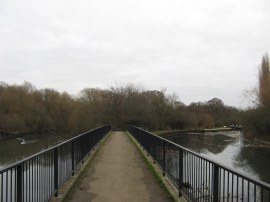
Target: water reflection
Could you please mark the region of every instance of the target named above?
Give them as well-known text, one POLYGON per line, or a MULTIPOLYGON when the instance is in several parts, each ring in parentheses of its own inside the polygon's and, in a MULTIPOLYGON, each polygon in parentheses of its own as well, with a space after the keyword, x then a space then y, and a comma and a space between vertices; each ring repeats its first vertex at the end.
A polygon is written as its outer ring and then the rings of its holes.
POLYGON ((11 164, 21 160, 38 152, 39 152, 67 139, 67 137, 53 134, 48 134, 44 135, 28 135, 18 138, 4 140, 0 140, 0 169, 5 167, 11 164))
POLYGON ((241 132, 227 132, 223 133, 217 133, 195 134, 173 134, 165 137, 168 139, 178 144, 223 164, 224 165, 228 166, 257 179, 270 183, 270 148, 265 145, 256 144, 250 141, 245 140, 241 132))
POLYGON ((259 178, 264 181, 270 183, 270 150, 269 148, 261 147, 260 145, 254 146, 248 146, 242 145, 242 146, 237 156, 235 156, 235 165, 244 169, 245 170, 251 169, 252 170, 259 175, 259 178))
MULTIPOLYGON (((48 201, 48 198, 53 194, 54 190, 54 183, 55 175, 54 171, 55 165, 54 158, 54 154, 53 150, 49 150, 36 157, 21 164, 21 170, 23 182, 22 190, 23 196, 23 201, 48 201)), ((0 174, 0 195, 2 199, 1 201, 8 201, 13 202, 17 201, 16 198, 16 184, 18 168, 17 167, 7 170, 0 174)), ((71 144, 67 143, 59 147, 58 166, 60 172, 58 172, 58 186, 60 186, 66 179, 72 171, 71 154, 71 144)))

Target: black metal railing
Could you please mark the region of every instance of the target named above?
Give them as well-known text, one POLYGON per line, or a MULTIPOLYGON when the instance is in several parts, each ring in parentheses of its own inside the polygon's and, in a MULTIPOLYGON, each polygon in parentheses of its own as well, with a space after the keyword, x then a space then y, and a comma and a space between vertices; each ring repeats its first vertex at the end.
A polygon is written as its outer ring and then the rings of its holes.
POLYGON ((179 191, 179 196, 184 195, 189 201, 211 201, 215 202, 220 201, 270 201, 270 185, 266 183, 240 173, 223 165, 201 156, 198 154, 172 142, 141 129, 134 126, 128 125, 127 128, 128 132, 133 136, 152 158, 154 162, 158 164, 163 171, 163 175, 166 174, 179 191))
POLYGON ((89 131, 50 148, 34 155, 19 162, 0 170, 0 202, 23 202, 21 201, 31 202, 48 201, 53 195, 57 196, 59 187, 74 173, 74 171, 90 152, 106 135, 111 130, 111 126, 108 125, 89 131))

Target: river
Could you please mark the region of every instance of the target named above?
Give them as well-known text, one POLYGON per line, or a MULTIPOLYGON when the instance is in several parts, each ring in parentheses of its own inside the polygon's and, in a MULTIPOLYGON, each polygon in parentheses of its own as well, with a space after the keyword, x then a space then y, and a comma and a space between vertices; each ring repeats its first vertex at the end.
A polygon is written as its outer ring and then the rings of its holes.
POLYGON ((242 132, 238 131, 233 132, 230 131, 226 132, 209 132, 202 134, 175 134, 165 135, 164 137, 184 147, 194 151, 202 155, 222 164, 237 170, 240 172, 257 179, 261 180, 270 184, 270 146, 266 145, 258 144, 244 138, 242 132))
POLYGON ((63 135, 59 134, 42 134, 36 135, 32 134, 34 135, 24 135, 18 138, 0 140, 0 169, 4 168, 14 163, 32 155, 36 153, 46 149, 63 141, 67 139, 67 137, 63 135))
MULTIPOLYGON (((234 132, 225 132, 198 134, 171 134, 164 137, 180 145, 196 152, 200 154, 237 170, 242 173, 246 174, 255 178, 261 180, 270 184, 270 146, 254 143, 248 140, 245 140, 242 133, 238 131, 234 132)), ((0 141, 0 169, 25 158, 31 155, 50 147, 67 139, 66 136, 53 134, 45 134, 43 135, 28 135, 21 137, 22 139, 18 138, 0 141)))

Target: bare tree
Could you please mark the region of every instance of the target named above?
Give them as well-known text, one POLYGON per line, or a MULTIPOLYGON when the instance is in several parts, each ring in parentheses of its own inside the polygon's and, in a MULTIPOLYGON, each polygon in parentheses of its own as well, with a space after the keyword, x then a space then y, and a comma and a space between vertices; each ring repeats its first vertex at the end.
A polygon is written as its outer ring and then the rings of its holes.
POLYGON ((263 57, 262 61, 261 66, 259 73, 259 86, 258 93, 260 104, 263 106, 270 106, 270 73, 269 58, 267 54, 263 57))

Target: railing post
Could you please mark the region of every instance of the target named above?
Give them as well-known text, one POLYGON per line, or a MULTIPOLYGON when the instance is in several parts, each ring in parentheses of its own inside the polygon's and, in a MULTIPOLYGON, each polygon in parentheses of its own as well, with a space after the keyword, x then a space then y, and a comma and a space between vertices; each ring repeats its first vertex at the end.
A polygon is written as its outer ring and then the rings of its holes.
POLYGON ((56 190, 55 195, 56 198, 58 195, 58 148, 55 148, 54 151, 54 189, 56 190))
POLYGON ((74 140, 72 140, 72 149, 71 153, 72 159, 71 158, 72 162, 72 176, 74 176, 75 164, 75 153, 74 144, 74 140))
POLYGON ((165 156, 166 158, 165 144, 166 144, 164 140, 162 142, 163 150, 162 148, 163 152, 163 176, 165 176, 166 162, 165 156))
POLYGON ((219 194, 219 166, 215 164, 214 163, 213 170, 214 168, 213 173, 213 201, 218 201, 219 199, 218 200, 219 194))
POLYGON ((153 164, 157 163, 156 162, 156 140, 154 139, 152 139, 153 143, 152 142, 153 146, 153 157, 152 155, 153 159, 153 164))
POLYGON ((81 161, 81 164, 84 164, 84 154, 85 156, 84 147, 84 139, 85 135, 83 135, 80 140, 81 142, 81 148, 80 148, 82 156, 81 154, 81 159, 82 157, 81 161))
POLYGON ((93 144, 93 148, 92 149, 94 152, 95 148, 95 135, 93 135, 93 140, 92 138, 93 144))
POLYGON ((23 183, 23 179, 22 174, 23 176, 22 168, 22 164, 19 164, 17 167, 17 174, 16 172, 17 183, 16 187, 17 191, 16 196, 17 194, 17 202, 22 202, 22 195, 23 183))
POLYGON ((150 144, 150 137, 151 136, 147 135, 147 156, 149 156, 150 144))
POLYGON ((141 133, 141 143, 143 151, 145 151, 144 145, 145 147, 144 141, 145 137, 144 139, 145 135, 144 133, 141 133))
POLYGON ((179 156, 178 160, 179 164, 179 178, 178 185, 179 193, 179 197, 182 197, 182 192, 181 192, 183 185, 183 150, 179 148, 179 156))
POLYGON ((91 146, 91 137, 89 133, 87 137, 88 137, 88 140, 89 148, 87 148, 88 154, 89 157, 91 154, 91 149, 92 151, 91 146))

